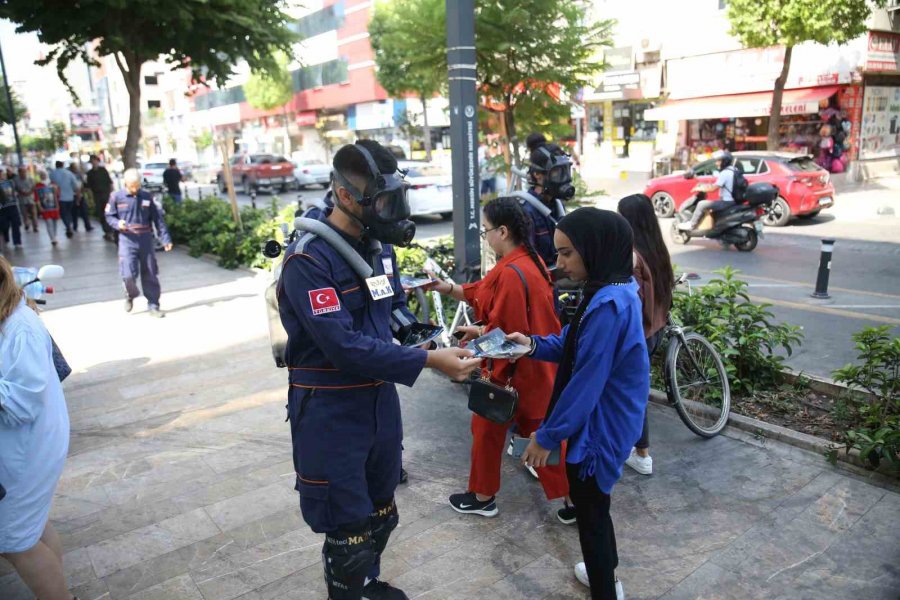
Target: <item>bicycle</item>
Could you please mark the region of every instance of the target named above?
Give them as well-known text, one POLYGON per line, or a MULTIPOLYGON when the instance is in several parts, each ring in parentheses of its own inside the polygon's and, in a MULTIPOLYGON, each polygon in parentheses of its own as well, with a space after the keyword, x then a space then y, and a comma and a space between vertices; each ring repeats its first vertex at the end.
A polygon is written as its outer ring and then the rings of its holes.
MULTIPOLYGON (((462 325, 471 325, 473 320, 470 307, 464 302, 459 302, 452 320, 448 327, 445 315, 443 299, 440 293, 435 290, 430 291, 431 303, 426 292, 420 286, 406 291, 408 307, 416 317, 419 322, 435 324, 443 328, 440 340, 441 345, 448 348, 451 344, 451 333, 462 325), (431 317, 431 308, 433 304, 435 317, 431 317)), ((455 283, 448 273, 431 255, 428 249, 418 244, 411 244, 410 247, 421 250, 425 253, 426 258, 421 271, 414 273, 412 277, 419 277, 435 275, 450 283, 455 283)), ((463 269, 468 281, 473 281, 480 271, 480 265, 463 269)), ((442 244, 435 247, 431 250, 441 254, 452 254, 452 248, 442 244)))
MULTIPOLYGON (((683 328, 675 319, 670 311, 667 317, 667 325, 662 336, 668 341, 664 371, 667 397, 686 426, 694 433, 705 438, 711 438, 719 434, 727 424, 731 402, 729 383, 724 365, 716 349, 703 335, 683 328)), ((692 292, 686 274, 682 274, 675 282, 676 286, 688 283, 688 294, 692 292)))

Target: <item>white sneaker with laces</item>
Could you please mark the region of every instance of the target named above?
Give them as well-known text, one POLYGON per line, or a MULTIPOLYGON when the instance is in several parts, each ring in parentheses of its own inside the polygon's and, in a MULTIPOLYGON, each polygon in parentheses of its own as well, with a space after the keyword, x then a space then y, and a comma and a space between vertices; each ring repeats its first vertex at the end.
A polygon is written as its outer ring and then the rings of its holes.
POLYGON ((625 464, 640 474, 645 475, 652 475, 652 457, 649 456, 643 457, 638 454, 636 449, 633 448, 630 455, 625 464))
MULTIPOLYGON (((586 569, 585 563, 581 562, 576 564, 574 571, 577 580, 585 586, 590 587, 590 585, 586 569)), ((616 595, 617 600, 625 600, 624 590, 620 580, 616 579, 615 583, 616 595)))

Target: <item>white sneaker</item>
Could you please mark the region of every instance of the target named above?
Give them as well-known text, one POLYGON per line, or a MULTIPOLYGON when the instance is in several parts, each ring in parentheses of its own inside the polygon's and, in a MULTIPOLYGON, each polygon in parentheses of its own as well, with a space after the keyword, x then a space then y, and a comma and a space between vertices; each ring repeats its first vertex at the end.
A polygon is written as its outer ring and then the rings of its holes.
POLYGON ((693 228, 691 222, 685 222, 677 224, 677 229, 681 231, 691 231, 693 228))
MULTIPOLYGON (((586 569, 585 563, 581 562, 576 565, 574 570, 576 578, 579 582, 588 587, 590 587, 590 585, 586 569)), ((621 582, 616 578, 615 584, 617 600, 625 600, 624 590, 621 582)))
POLYGON ((640 456, 634 448, 633 448, 629 457, 626 461, 625 464, 640 474, 645 475, 652 475, 652 457, 648 456, 644 457, 640 456))

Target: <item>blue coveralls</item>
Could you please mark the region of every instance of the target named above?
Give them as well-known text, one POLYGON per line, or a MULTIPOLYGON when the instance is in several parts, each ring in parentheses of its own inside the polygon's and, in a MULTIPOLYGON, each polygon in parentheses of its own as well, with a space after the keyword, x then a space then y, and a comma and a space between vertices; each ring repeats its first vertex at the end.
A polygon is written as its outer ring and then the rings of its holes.
POLYGON ((151 309, 158 309, 161 291, 158 275, 158 267, 155 255, 155 242, 152 230, 154 224, 163 245, 171 244, 171 237, 160 212, 150 194, 144 190, 139 190, 136 196, 130 194, 125 190, 119 190, 111 195, 105 211, 106 222, 119 233, 118 253, 120 274, 123 279, 127 296, 132 299, 140 295, 136 282, 139 272, 141 280, 141 287, 151 309), (119 220, 124 220, 128 226, 126 231, 119 231, 119 220))
MULTIPOLYGON (((286 360, 289 370, 288 416, 291 427, 297 490, 304 519, 314 532, 327 534, 343 529, 346 525, 372 519, 374 531, 380 511, 396 509, 392 499, 400 477, 402 428, 399 399, 394 383, 412 386, 425 365, 427 352, 394 344, 393 337, 400 326, 415 322, 415 317, 408 311, 392 247, 386 244, 380 252, 366 252, 366 244, 340 233, 374 269, 374 276, 388 274, 394 295, 373 301, 365 282, 325 240, 307 233, 288 248, 278 287, 278 302, 281 319, 287 333, 286 360)), ((377 557, 368 576, 373 578, 379 575, 379 561, 377 557)))
MULTIPOLYGON (((556 264, 556 258, 557 254, 553 239, 556 227, 555 220, 559 220, 565 215, 559 214, 555 204, 551 208, 551 216, 545 216, 529 203, 525 201, 519 201, 522 207, 533 223, 533 240, 535 248, 548 267, 556 264)), ((532 189, 528 189, 529 193, 543 203, 543 198, 532 189)))

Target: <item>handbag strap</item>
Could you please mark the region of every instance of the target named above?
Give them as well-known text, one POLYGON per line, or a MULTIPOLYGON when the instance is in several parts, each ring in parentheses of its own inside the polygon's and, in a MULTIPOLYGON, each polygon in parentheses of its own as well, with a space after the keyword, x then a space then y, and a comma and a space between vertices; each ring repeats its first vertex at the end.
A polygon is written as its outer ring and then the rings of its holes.
MULTIPOLYGON (((519 277, 524 287, 526 304, 526 314, 530 315, 530 308, 529 287, 523 273, 520 268, 510 263, 507 267, 513 269, 519 277)), ((517 362, 511 364, 508 371, 509 375, 507 385, 509 385, 519 363, 517 362)), ((491 373, 493 370, 493 359, 488 359, 488 369, 491 373)))

